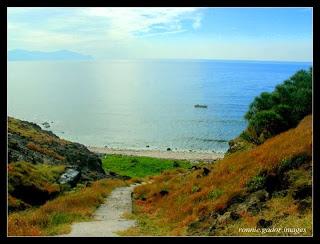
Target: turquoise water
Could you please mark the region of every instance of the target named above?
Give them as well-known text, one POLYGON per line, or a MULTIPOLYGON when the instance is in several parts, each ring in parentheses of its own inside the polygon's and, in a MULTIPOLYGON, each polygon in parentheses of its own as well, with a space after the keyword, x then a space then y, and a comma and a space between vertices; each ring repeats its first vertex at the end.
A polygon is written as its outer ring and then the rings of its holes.
POLYGON ((192 60, 118 60, 116 61, 82 61, 8 62, 8 114, 18 118, 39 123, 47 121, 52 125, 49 129, 61 137, 87 145, 137 149, 145 148, 148 144, 150 149, 157 149, 164 150, 168 147, 179 150, 198 150, 224 152, 229 148, 227 141, 238 135, 246 126, 246 122, 243 117, 251 101, 263 91, 272 91, 276 85, 293 75, 297 70, 310 67, 310 63, 224 61, 192 60), (194 104, 207 104, 208 108, 194 108, 194 104))

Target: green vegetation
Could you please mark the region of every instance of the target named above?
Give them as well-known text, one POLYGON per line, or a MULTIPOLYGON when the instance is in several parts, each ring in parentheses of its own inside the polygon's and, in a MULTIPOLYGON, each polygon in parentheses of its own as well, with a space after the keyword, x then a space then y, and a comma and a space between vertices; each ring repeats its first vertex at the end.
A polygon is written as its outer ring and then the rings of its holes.
POLYGON ((300 70, 287 80, 286 80, 281 84, 277 86, 273 92, 263 92, 260 96, 256 97, 250 105, 249 109, 245 116, 249 123, 247 130, 241 134, 241 137, 246 140, 258 144, 263 142, 267 139, 279 133, 294 127, 298 124, 301 119, 312 112, 312 67, 308 70, 310 71, 300 70))
POLYGON ((266 177, 261 175, 258 175, 254 177, 247 183, 247 187, 249 192, 253 192, 263 188, 265 184, 266 180, 266 177))
POLYGON ((302 155, 298 155, 291 157, 292 158, 282 160, 282 161, 278 170, 279 174, 280 173, 287 171, 291 169, 297 168, 302 165, 305 161, 311 161, 311 156, 306 154, 300 154, 302 155))
POLYGON ((178 168, 178 167, 187 169, 192 165, 190 162, 182 160, 179 161, 177 160, 162 159, 146 157, 127 156, 121 155, 109 155, 102 158, 103 167, 105 171, 111 171, 123 176, 128 176, 134 178, 140 178, 155 175, 160 173, 166 170, 178 168))
POLYGON ((208 196, 208 200, 209 199, 213 200, 218 198, 223 194, 223 190, 219 189, 215 189, 215 190, 209 192, 208 196))
POLYGON ((199 186, 195 185, 193 187, 192 185, 191 192, 194 193, 200 191, 201 188, 199 186))

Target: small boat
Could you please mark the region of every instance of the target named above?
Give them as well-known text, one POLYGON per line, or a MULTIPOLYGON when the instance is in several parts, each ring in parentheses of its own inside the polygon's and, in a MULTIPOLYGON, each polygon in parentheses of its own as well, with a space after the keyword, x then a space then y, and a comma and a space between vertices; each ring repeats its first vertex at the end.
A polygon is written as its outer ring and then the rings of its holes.
POLYGON ((197 104, 193 106, 196 108, 207 108, 209 106, 205 105, 203 105, 197 104))

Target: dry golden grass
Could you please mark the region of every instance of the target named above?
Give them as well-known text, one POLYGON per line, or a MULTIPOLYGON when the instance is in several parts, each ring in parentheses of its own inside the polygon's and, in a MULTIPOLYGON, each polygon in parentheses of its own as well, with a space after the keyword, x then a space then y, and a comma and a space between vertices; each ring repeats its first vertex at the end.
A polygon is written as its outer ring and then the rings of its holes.
POLYGON ((28 124, 27 124, 20 120, 10 117, 8 117, 8 133, 12 133, 20 135, 40 144, 51 144, 55 142, 56 143, 64 145, 71 143, 67 141, 53 136, 43 131, 36 129, 28 124))
MULTIPOLYGON (((57 165, 39 164, 35 165, 27 162, 19 161, 21 162, 17 162, 11 163, 7 166, 8 170, 8 189, 9 195, 17 190, 20 191, 25 187, 31 187, 31 186, 40 191, 46 192, 50 194, 51 193, 56 192, 56 193, 60 191, 60 187, 56 182, 58 178, 62 173, 65 169, 65 165, 57 165)), ((14 203, 14 201, 9 201, 9 209, 10 209, 11 203, 14 203)))
POLYGON ((64 160, 65 158, 54 151, 44 147, 39 146, 41 145, 36 145, 36 144, 32 142, 28 142, 26 146, 31 150, 39 152, 46 155, 54 158, 58 160, 64 160))
POLYGON ((69 192, 62 195, 53 200, 49 201, 45 204, 38 208, 9 214, 8 219, 8 236, 29 236, 50 235, 54 235, 68 232, 72 223, 76 221, 81 221, 89 219, 97 207, 102 203, 104 199, 115 187, 122 186, 128 184, 124 181, 120 180, 105 179, 94 182, 91 187, 86 187, 74 192, 69 192))
POLYGON ((297 207, 293 200, 290 196, 287 196, 282 198, 283 197, 273 198, 267 202, 267 207, 262 211, 256 215, 244 214, 240 220, 228 226, 224 229, 219 231, 216 235, 225 236, 229 236, 250 235, 254 236, 269 235, 274 236, 276 235, 281 236, 285 236, 290 234, 283 231, 284 228, 306 228, 306 232, 300 233, 297 235, 305 235, 309 236, 312 235, 312 211, 310 210, 304 214, 299 214, 297 207), (272 227, 277 228, 282 228, 281 232, 262 233, 256 232, 249 233, 247 232, 239 232, 239 228, 251 228, 255 227, 257 222, 260 219, 273 219, 273 223, 272 227))
POLYGON ((204 177, 197 177, 201 172, 193 171, 185 173, 174 171, 166 172, 162 175, 153 177, 153 184, 139 186, 135 190, 135 195, 138 199, 135 201, 136 211, 136 215, 152 219, 156 216, 156 222, 170 228, 169 235, 184 235, 186 226, 201 216, 226 207, 229 200, 234 196, 243 192, 248 181, 253 177, 263 171, 272 172, 277 169, 282 160, 291 158, 292 156, 303 154, 312 155, 312 116, 310 115, 304 118, 297 127, 289 130, 268 140, 263 144, 247 151, 237 152, 227 156, 222 160, 211 166, 209 175, 204 177), (159 195, 160 190, 167 190, 170 194, 163 196, 159 195), (195 186, 201 190, 193 192, 195 186), (141 200, 141 196, 145 196, 146 200, 141 200), (214 192, 219 192, 219 194, 214 194, 214 192))

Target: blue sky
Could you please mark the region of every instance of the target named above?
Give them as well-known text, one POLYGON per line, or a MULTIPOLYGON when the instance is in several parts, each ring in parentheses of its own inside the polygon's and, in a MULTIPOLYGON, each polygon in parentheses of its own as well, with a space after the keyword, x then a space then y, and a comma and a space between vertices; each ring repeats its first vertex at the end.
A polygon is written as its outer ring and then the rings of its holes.
POLYGON ((306 8, 122 8, 8 8, 8 49, 21 49, 45 51, 51 51, 66 49, 94 56, 97 59, 182 58, 207 59, 266 60, 312 61, 312 8, 306 8))

